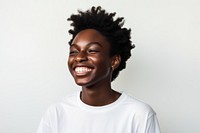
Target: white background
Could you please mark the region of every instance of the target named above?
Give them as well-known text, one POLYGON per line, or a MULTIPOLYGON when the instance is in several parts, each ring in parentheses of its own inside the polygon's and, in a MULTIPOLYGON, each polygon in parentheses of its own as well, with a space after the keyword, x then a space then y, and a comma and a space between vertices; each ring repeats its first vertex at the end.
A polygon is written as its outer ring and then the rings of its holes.
POLYGON ((77 91, 79 87, 75 85, 66 65, 68 53, 68 42, 71 36, 68 34, 69 24, 66 19, 73 13, 77 13, 78 8, 83 10, 87 9, 93 5, 100 5, 110 12, 116 11, 118 16, 123 16, 126 20, 125 26, 132 28, 132 39, 136 47, 132 52, 132 57, 128 62, 127 69, 121 72, 119 77, 113 83, 113 88, 118 90, 127 92, 134 97, 151 105, 157 113, 162 133, 200 133, 200 128, 199 124, 200 118, 200 54, 200 0, 125 0, 121 1, 111 0, 22 0, 0 0, 0 133, 35 133, 41 117, 49 105, 61 100, 64 96, 74 91, 77 91))

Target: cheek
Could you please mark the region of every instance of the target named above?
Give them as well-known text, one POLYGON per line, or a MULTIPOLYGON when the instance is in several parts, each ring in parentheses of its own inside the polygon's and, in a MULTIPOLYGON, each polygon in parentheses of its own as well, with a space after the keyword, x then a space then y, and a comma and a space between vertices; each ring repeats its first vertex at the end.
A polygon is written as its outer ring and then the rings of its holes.
POLYGON ((67 63, 69 70, 71 67, 73 62, 73 58, 72 57, 68 57, 67 63))
POLYGON ((111 66, 111 62, 110 59, 106 58, 98 57, 100 58, 97 58, 93 59, 93 61, 96 65, 96 67, 100 68, 100 71, 104 71, 108 70, 111 66))

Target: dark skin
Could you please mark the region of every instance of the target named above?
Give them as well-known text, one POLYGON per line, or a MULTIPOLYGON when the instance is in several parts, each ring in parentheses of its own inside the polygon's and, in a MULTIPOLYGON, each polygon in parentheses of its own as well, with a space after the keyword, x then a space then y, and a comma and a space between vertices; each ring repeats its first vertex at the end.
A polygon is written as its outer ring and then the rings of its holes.
POLYGON ((82 86, 81 99, 83 102, 89 105, 94 106, 101 106, 106 105, 112 103, 118 99, 121 94, 115 91, 111 88, 111 79, 113 70, 119 66, 120 62, 121 59, 119 55, 116 55, 111 57, 110 54, 110 44, 107 40, 105 36, 104 36, 99 32, 93 29, 87 29, 78 33, 74 39, 70 47, 70 52, 68 60, 68 65, 70 72, 72 75, 76 83, 80 86, 82 86))

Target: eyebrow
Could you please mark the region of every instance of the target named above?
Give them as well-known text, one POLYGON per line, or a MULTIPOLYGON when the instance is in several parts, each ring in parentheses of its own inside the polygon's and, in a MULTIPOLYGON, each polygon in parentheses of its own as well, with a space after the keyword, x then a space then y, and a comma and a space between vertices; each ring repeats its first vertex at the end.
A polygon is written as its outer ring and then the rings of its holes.
MULTIPOLYGON (((88 46, 95 44, 101 47, 102 47, 102 44, 98 42, 91 42, 87 44, 87 46, 90 45, 88 46)), ((70 47, 74 45, 76 45, 76 43, 74 43, 70 45, 70 47)))

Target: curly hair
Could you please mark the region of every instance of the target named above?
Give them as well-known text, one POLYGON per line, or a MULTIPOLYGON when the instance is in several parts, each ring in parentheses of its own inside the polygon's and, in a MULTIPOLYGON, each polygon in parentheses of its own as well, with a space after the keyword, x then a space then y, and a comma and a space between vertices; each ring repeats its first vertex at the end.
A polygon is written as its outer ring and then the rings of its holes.
POLYGON ((116 78, 121 70, 126 68, 126 61, 130 58, 131 54, 131 48, 132 50, 135 46, 131 41, 131 29, 123 28, 124 23, 124 19, 123 17, 119 17, 115 19, 114 18, 116 14, 116 12, 112 13, 108 13, 103 9, 99 6, 97 7, 93 7, 89 10, 86 10, 85 12, 78 10, 78 14, 73 14, 66 20, 71 21, 72 21, 71 26, 74 28, 67 31, 72 34, 72 38, 69 42, 70 46, 72 42, 76 35, 81 31, 87 29, 94 29, 98 31, 104 36, 106 37, 108 41, 111 45, 110 54, 111 57, 117 54, 121 56, 121 61, 119 65, 113 72, 112 77, 112 81, 116 78))

